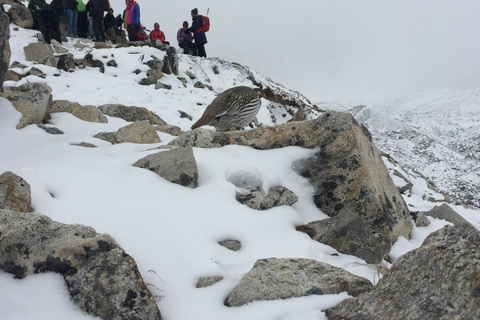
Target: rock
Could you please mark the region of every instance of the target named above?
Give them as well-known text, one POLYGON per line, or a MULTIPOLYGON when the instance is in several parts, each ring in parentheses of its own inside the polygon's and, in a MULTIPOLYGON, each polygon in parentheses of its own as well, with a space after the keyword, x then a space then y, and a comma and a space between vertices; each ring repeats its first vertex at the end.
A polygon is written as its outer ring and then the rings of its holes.
POLYGON ((30 71, 30 75, 36 76, 41 78, 45 78, 46 76, 42 71, 35 67, 32 67, 30 71))
POLYGON ((178 136, 183 133, 183 132, 180 127, 172 125, 164 124, 166 125, 159 125, 155 126, 155 130, 161 132, 169 134, 174 136, 178 136))
MULTIPOLYGON (((3 4, 7 4, 11 6, 7 13, 10 21, 21 28, 30 29, 32 28, 34 23, 33 18, 30 12, 27 7, 19 2, 12 0, 2 0, 0 3, 3 4)), ((2 27, 0 30, 9 30, 2 27)))
POLYGON ((155 89, 162 89, 171 90, 172 86, 167 84, 165 84, 161 82, 156 82, 155 85, 155 89))
POLYGON ((86 54, 81 64, 85 67, 88 67, 99 68, 101 73, 104 73, 105 68, 104 64, 101 60, 95 59, 94 59, 92 54, 91 53, 87 53, 89 54, 86 54))
POLYGON ((385 235, 380 234, 374 235, 368 223, 357 215, 357 214, 343 212, 334 217, 322 220, 310 222, 306 225, 298 226, 297 230, 306 233, 314 240, 330 246, 342 253, 356 256, 364 260, 370 264, 378 264, 387 256, 391 248, 391 244, 385 235))
POLYGON ((223 246, 228 249, 233 251, 237 251, 241 249, 241 242, 237 240, 232 240, 229 239, 225 240, 218 242, 221 246, 223 246))
POLYGON ((16 72, 12 70, 7 70, 5 74, 4 73, 4 77, 3 81, 12 81, 17 82, 21 80, 22 78, 26 76, 25 74, 21 74, 16 72))
POLYGON ((155 84, 158 80, 159 79, 163 77, 163 73, 162 68, 163 70, 164 63, 156 57, 152 56, 153 60, 143 63, 147 65, 151 68, 147 71, 147 78, 142 79, 139 83, 139 84, 144 85, 148 85, 155 84))
MULTIPOLYGON (((31 188, 29 184, 24 179, 10 171, 7 171, 0 175, 0 209, 5 209, 20 212, 29 212, 31 205, 31 188)), ((1 240, 1 233, 0 238, 1 240)))
POLYGON ((178 75, 179 73, 179 62, 178 57, 176 53, 176 49, 173 47, 169 47, 166 52, 168 53, 165 56, 163 61, 164 63, 162 70, 164 73, 178 75))
POLYGON ((57 56, 58 60, 57 65, 56 67, 67 72, 75 69, 75 62, 73 54, 69 53, 65 54, 64 54, 57 56))
POLYGON ((223 276, 211 276, 209 277, 202 277, 197 281, 196 288, 203 288, 211 286, 220 281, 223 280, 223 276))
POLYGON ((205 87, 205 83, 204 85, 201 81, 197 81, 198 82, 195 82, 194 86, 195 88, 204 89, 205 87))
POLYGON ((316 206, 328 215, 333 216, 341 212, 353 212, 358 214, 369 223, 373 231, 387 235, 393 244, 399 235, 408 239, 413 226, 407 205, 393 182, 367 129, 356 121, 350 114, 332 111, 324 114, 314 120, 287 123, 273 127, 261 127, 253 130, 218 132, 202 128, 189 131, 169 143, 175 146, 210 147, 220 147, 231 144, 244 145, 263 150, 293 146, 299 146, 305 148, 317 148, 319 151, 309 158, 294 163, 293 167, 296 172, 309 179, 315 190, 313 198, 316 206))
POLYGON ((178 110, 180 114, 180 118, 186 118, 190 120, 194 119, 192 117, 192 116, 185 112, 181 110, 178 110))
POLYGON ((9 42, 10 34, 9 22, 10 24, 9 17, 0 9, 0 30, 4 30, 0 34, 0 87, 2 89, 5 75, 7 71, 10 63, 11 53, 9 42))
POLYGON ((425 227, 429 225, 430 223, 424 212, 415 212, 411 214, 415 222, 415 226, 418 227, 425 227))
POLYGON ((42 129, 48 133, 49 134, 63 134, 65 133, 56 127, 47 127, 43 125, 38 125, 38 127, 42 129))
POLYGON ((71 113, 76 117, 82 120, 90 122, 103 123, 108 123, 107 119, 95 106, 91 105, 86 105, 88 106, 78 106, 74 107, 71 113))
POLYGON ((72 113, 75 107, 80 107, 81 105, 77 102, 73 102, 66 100, 54 100, 48 105, 47 112, 51 114, 52 113, 65 112, 72 113))
POLYGON ((246 192, 237 192, 236 197, 237 201, 248 206, 249 207, 256 210, 267 210, 274 207, 285 205, 292 205, 298 201, 298 196, 294 193, 286 188, 282 186, 274 186, 276 187, 271 187, 267 195, 264 194, 262 190, 258 189, 252 191, 246 192))
POLYGON ((253 301, 283 299, 313 295, 334 294, 346 291, 350 295, 356 296, 364 292, 371 290, 373 286, 368 280, 352 274, 342 269, 315 260, 309 259, 270 258, 257 260, 252 269, 230 294, 225 301, 226 306, 234 307, 241 306, 253 301))
POLYGON ((98 107, 99 110, 104 114, 109 116, 121 118, 129 122, 139 121, 143 121, 147 120, 153 125, 166 125, 166 122, 164 121, 157 115, 151 111, 145 108, 139 107, 130 106, 130 107, 119 104, 105 104, 98 107))
POLYGON ((193 188, 198 187, 198 170, 192 148, 177 148, 170 151, 165 151, 150 155, 143 158, 134 163, 133 166, 147 169, 156 173, 160 176, 173 183, 179 184, 186 187, 193 188))
POLYGON ((465 224, 469 224, 470 226, 470 223, 461 216, 448 205, 448 204, 445 203, 440 206, 435 206, 434 208, 427 212, 422 212, 427 216, 428 216, 439 219, 442 219, 452 223, 455 225, 465 224))
POLYGON ((96 148, 97 146, 93 144, 85 142, 82 142, 78 144, 72 143, 72 145, 77 146, 91 148, 96 148))
POLYGON ((55 272, 63 275, 73 302, 81 309, 93 316, 97 316, 103 319, 161 319, 161 314, 151 294, 139 273, 135 260, 122 249, 111 236, 104 234, 97 234, 93 228, 80 225, 68 225, 53 221, 46 216, 32 213, 20 213, 7 210, 0 210, 0 232, 2 236, 0 243, 0 268, 20 279, 32 274, 47 272, 55 272))
POLYGON ((120 143, 126 142, 133 143, 148 144, 153 143, 157 143, 161 142, 160 138, 151 124, 147 122, 141 121, 136 121, 131 124, 125 127, 120 128, 117 132, 115 136, 116 140, 120 143))
POLYGON ((101 132, 97 134, 93 137, 107 141, 113 144, 116 144, 120 143, 116 138, 116 132, 101 132))
MULTIPOLYGON (((45 63, 48 59, 53 57, 53 50, 50 44, 44 43, 30 43, 29 45, 23 48, 24 50, 25 56, 27 61, 33 61, 37 62, 41 64, 45 64, 45 63)), ((56 63, 54 66, 56 67, 56 63)))
MULTIPOLYGON (((61 43, 60 43, 56 40, 55 39, 51 39, 51 45, 52 45, 54 49, 57 54, 64 54, 68 53, 68 50, 66 48, 62 47, 61 43)), ((73 56, 72 54, 72 58, 73 60, 73 56)))
POLYGON ((22 115, 20 122, 15 128, 20 129, 30 124, 41 124, 47 112, 47 107, 51 100, 51 94, 52 90, 48 85, 41 83, 26 83, 18 87, 3 87, 4 92, 3 96, 9 100, 12 104, 22 115))
POLYGON ((463 224, 458 226, 448 226, 428 236, 421 247, 404 254, 393 264, 390 270, 379 282, 373 290, 353 298, 345 300, 338 305, 325 311, 329 320, 346 319, 392 319, 413 320, 436 319, 478 319, 480 315, 480 306, 478 302, 480 294, 480 250, 478 250, 480 242, 480 232, 469 225, 463 224))

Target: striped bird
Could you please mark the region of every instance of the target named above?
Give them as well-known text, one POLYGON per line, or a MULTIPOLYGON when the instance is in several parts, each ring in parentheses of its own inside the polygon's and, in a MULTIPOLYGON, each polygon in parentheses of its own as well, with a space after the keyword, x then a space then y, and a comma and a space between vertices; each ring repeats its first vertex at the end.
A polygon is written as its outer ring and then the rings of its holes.
POLYGON ((230 88, 219 95, 209 104, 201 117, 190 129, 194 129, 209 124, 214 126, 219 131, 223 131, 233 129, 239 129, 253 121, 258 113, 261 106, 261 97, 264 96, 260 89, 253 89, 243 86, 230 88))

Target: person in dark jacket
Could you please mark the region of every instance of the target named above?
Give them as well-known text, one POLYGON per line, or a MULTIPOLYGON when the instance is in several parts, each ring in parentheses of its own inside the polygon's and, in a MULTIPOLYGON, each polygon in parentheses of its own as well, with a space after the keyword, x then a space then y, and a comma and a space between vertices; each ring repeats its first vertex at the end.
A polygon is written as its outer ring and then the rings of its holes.
POLYGON ((198 14, 198 10, 199 9, 195 8, 191 10, 192 21, 192 25, 188 30, 192 32, 194 35, 195 44, 197 48, 198 52, 198 56, 205 57, 207 56, 206 53, 204 46, 207 42, 207 38, 206 37, 205 32, 197 32, 197 28, 198 30, 202 25, 202 16, 198 14))
POLYGON ((121 29, 123 24, 123 20, 120 16, 114 17, 114 10, 111 8, 109 8, 107 15, 106 14, 103 21, 104 23, 105 33, 108 39, 114 43, 114 44, 119 43, 126 43, 126 38, 125 31, 121 29))
POLYGON ((64 0, 64 7, 66 11, 67 21, 67 27, 68 35, 72 37, 76 37, 77 35, 77 27, 78 13, 77 8, 78 4, 76 0, 64 0))
POLYGON ((178 44, 180 48, 183 48, 184 52, 184 54, 191 54, 196 56, 197 54, 196 47, 193 42, 193 38, 191 33, 188 29, 188 23, 189 22, 185 21, 183 23, 183 27, 178 30, 177 34, 177 38, 178 44))
POLYGON ((104 12, 101 6, 101 0, 89 0, 86 6, 86 8, 92 18, 94 35, 95 35, 95 41, 100 42, 105 42, 106 38, 104 30, 103 22, 104 12))
POLYGON ((46 42, 49 43, 51 42, 51 39, 54 39, 61 43, 61 35, 59 27, 59 22, 56 15, 55 11, 51 8, 49 4, 44 3, 42 9, 38 15, 38 22, 39 28, 46 42))
POLYGON ((31 0, 28 5, 28 8, 30 11, 34 22, 33 29, 38 30, 39 30, 38 19, 38 15, 42 9, 45 2, 45 0, 31 0))

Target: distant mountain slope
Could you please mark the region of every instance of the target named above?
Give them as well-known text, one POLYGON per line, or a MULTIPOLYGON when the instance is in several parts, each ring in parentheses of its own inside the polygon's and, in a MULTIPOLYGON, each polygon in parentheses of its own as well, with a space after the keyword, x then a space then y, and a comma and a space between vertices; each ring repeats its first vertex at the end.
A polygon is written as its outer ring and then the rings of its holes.
POLYGON ((417 171, 430 179, 436 186, 439 191, 449 193, 453 203, 463 203, 476 207, 480 207, 480 89, 476 88, 471 89, 445 89, 417 94, 383 101, 377 100, 366 106, 360 106, 352 108, 341 106, 332 106, 333 109, 342 109, 353 114, 356 119, 366 125, 371 132, 378 148, 382 151, 389 154, 404 167, 417 171))

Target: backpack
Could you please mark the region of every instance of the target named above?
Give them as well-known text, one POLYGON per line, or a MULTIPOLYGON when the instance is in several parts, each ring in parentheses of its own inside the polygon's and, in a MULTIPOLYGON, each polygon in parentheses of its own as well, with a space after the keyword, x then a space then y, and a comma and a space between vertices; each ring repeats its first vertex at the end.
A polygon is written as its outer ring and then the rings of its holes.
POLYGON ((196 30, 195 32, 208 32, 210 27, 210 21, 208 16, 201 16, 202 23, 201 27, 196 30))
POLYGON ((140 41, 141 40, 145 40, 147 35, 146 30, 144 26, 141 26, 138 30, 137 35, 140 41))

